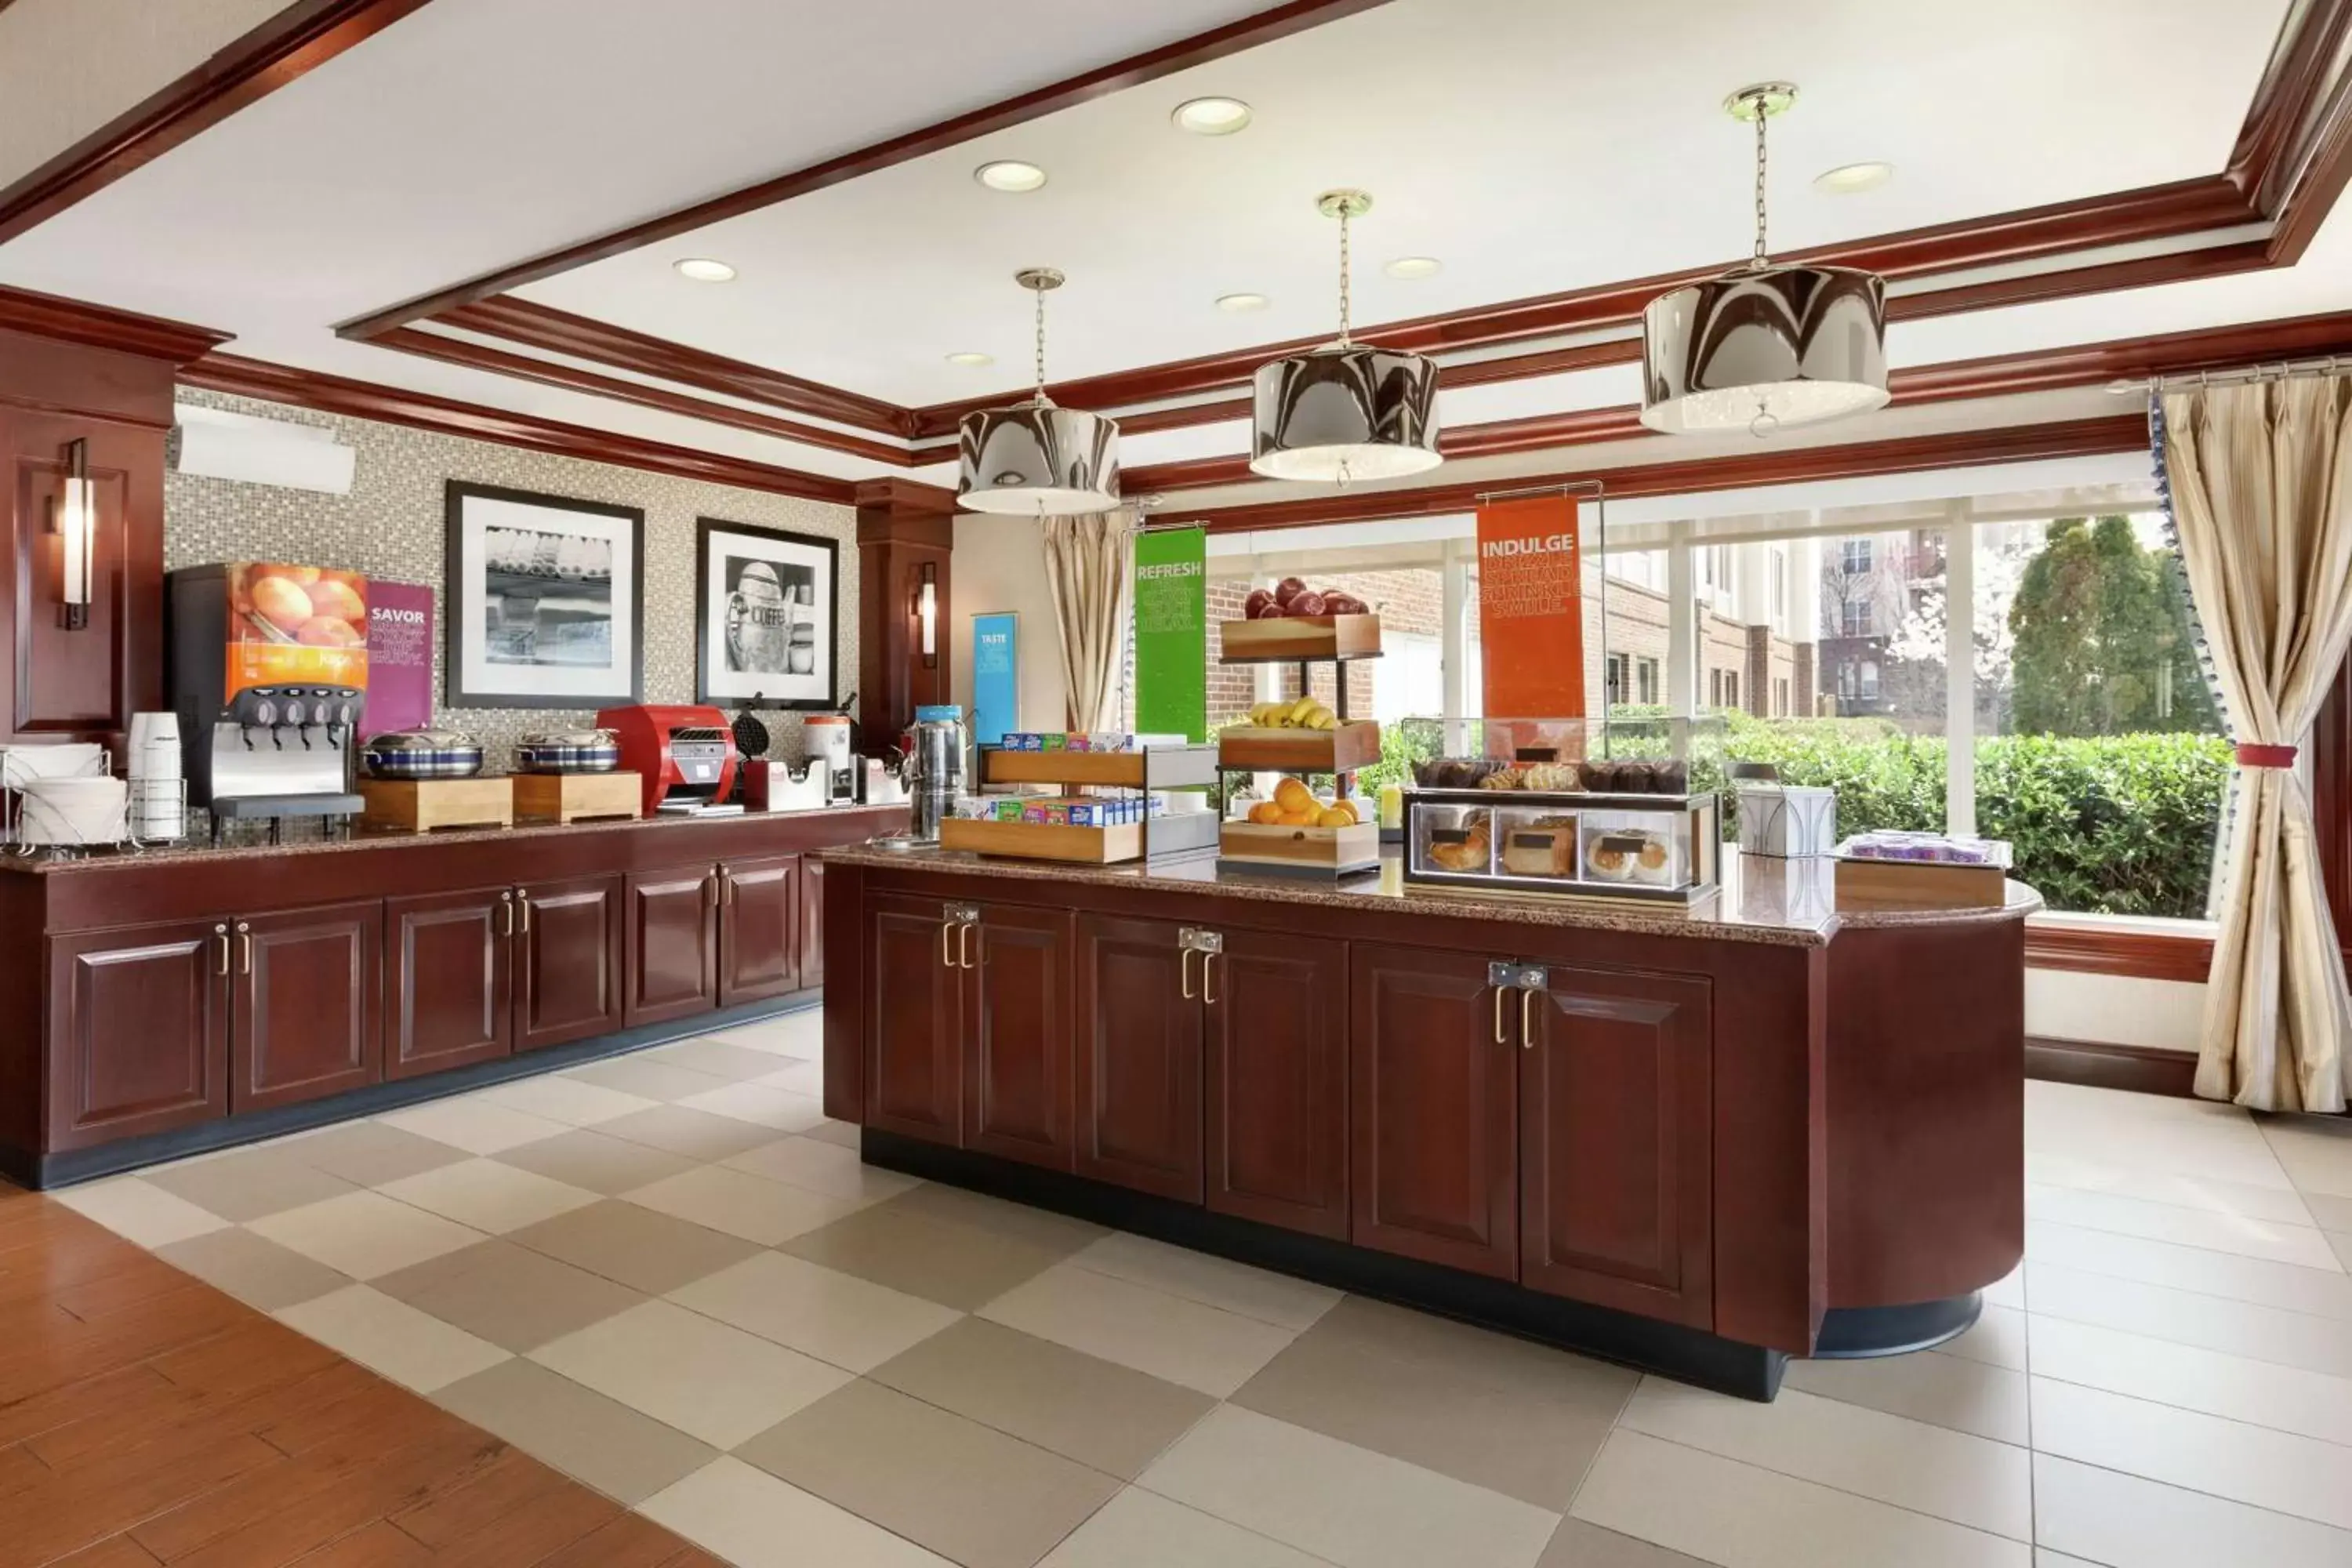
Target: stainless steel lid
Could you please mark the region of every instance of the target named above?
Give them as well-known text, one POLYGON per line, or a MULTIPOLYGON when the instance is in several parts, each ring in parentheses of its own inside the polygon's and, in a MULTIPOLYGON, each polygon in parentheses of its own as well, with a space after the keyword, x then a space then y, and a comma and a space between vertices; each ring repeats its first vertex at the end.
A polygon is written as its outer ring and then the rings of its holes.
POLYGON ((617 746, 617 732, 610 729, 586 727, 527 733, 520 738, 519 745, 530 748, 566 748, 578 749, 617 746))
POLYGON ((366 742, 362 751, 392 752, 446 752, 470 748, 479 750, 481 742, 465 731, 428 727, 380 733, 366 742))

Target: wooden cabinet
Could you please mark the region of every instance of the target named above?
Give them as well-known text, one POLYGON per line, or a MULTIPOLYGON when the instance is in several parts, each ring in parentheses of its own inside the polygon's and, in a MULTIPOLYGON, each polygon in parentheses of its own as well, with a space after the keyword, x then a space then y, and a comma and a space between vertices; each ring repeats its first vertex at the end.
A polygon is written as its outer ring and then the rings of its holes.
POLYGON ((978 1152, 1064 1170, 1071 1169, 1073 1147, 1071 988, 1073 918, 1067 911, 990 904, 957 935, 959 971, 964 984, 965 1146, 978 1152))
POLYGON ((717 873, 714 865, 703 863, 673 869, 629 874, 626 879, 626 1000, 623 1022, 631 1027, 692 1016, 717 1006, 717 873))
POLYGON ((228 1032, 233 945, 228 921, 197 921, 94 931, 51 939, 48 944, 47 1066, 47 1149, 60 1151, 181 1127, 226 1114, 229 1099, 228 1032))
POLYGON ((1081 1175, 1189 1203, 1202 1202, 1202 1092, 1204 1016, 1198 979, 1202 955, 1182 949, 1182 928, 1171 922, 1086 913, 1076 923, 1075 1171, 1081 1175))
POLYGON ((511 949, 518 921, 514 890, 502 888, 387 900, 384 908, 385 1018, 383 1077, 396 1079, 506 1057, 513 1047, 515 1030, 511 949))
POLYGON ((1198 963, 1205 1024, 1204 1197, 1212 1210, 1334 1238, 1348 1236, 1348 947, 1339 942, 1256 931, 1225 931, 1222 953, 1198 963))
POLYGON ((805 921, 802 857, 785 855, 724 862, 719 868, 717 1003, 728 1006, 787 994, 802 987, 800 934, 805 921))
POLYGON ((614 1032, 622 1026, 624 1002, 623 878, 609 874, 561 881, 526 885, 516 889, 517 910, 514 1047, 519 1052, 614 1032))
POLYGON ((804 989, 822 986, 824 973, 824 863, 821 858, 813 855, 802 857, 799 882, 800 910, 798 931, 798 962, 799 985, 804 989))
POLYGON ((250 915, 235 921, 236 972, 232 1002, 230 1111, 244 1112, 308 1100, 380 1081, 383 1074, 381 1008, 383 904, 376 900, 285 912, 250 915))
POLYGON ((952 1145, 961 1144, 963 1092, 962 1009, 964 988, 958 947, 961 927, 940 900, 880 894, 867 900, 865 910, 865 976, 866 1126, 952 1145))
POLYGON ((1351 951, 1351 1174, 1353 1210, 1349 1237, 1356 1245, 1509 1279, 1519 1271, 1517 1164, 1519 1065, 1515 1042, 1517 998, 1490 982, 1490 962, 1479 955, 1359 944, 1351 951))
POLYGON ((1712 1327, 1711 989, 1705 979, 1553 966, 1544 990, 1530 993, 1525 1048, 1517 1051, 1520 1103, 1521 1282, 1531 1288, 1703 1328, 1712 1327))

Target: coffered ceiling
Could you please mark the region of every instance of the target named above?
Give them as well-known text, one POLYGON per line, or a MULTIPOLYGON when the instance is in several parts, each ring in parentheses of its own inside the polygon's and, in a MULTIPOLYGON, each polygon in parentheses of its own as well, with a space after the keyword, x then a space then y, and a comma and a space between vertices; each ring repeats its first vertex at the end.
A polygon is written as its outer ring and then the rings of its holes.
MULTIPOLYGON (((1638 306, 1671 277, 1728 264, 1748 247, 1749 145, 1717 102, 1744 81, 1785 76, 1803 98, 1773 132, 1774 249, 1853 257, 1893 279, 1890 360, 1913 370, 1912 402, 1818 438, 1845 444, 1993 421, 2073 421, 2128 409, 2095 391, 2107 360, 2078 358, 2074 380, 1926 374, 1925 367, 2157 337, 2187 360, 2233 346, 2179 333, 2352 310, 2352 220, 2327 218, 2352 161, 2352 0, 1981 0, 1964 10, 1848 0, 1686 0, 1667 13, 1594 0, 1157 0, 1149 7, 1065 0, 909 0, 851 6, 732 0, 600 0, 590 15, 564 0, 405 0, 397 21, 0 245, 0 282, 229 330, 253 384, 325 374, 797 471, 826 485, 900 474, 943 481, 955 414, 1026 384, 1030 306, 1012 270, 1048 263, 1071 275, 1050 306, 1055 395, 1122 416, 1129 474, 1181 510, 1314 497, 1241 474, 1247 368, 1282 344, 1328 336, 1336 320, 1334 226, 1311 210, 1317 190, 1356 183, 1378 198, 1356 233, 1355 320, 1364 334, 1439 355, 1444 419, 1464 444, 1428 483, 1651 460, 1658 440, 1629 428, 1638 306), (1245 99, 1255 118, 1235 136, 1196 137, 1171 125, 1175 104, 1208 92, 1245 99), (1812 176, 1865 159, 1894 163, 1892 182, 1863 195, 1824 194, 1812 176), (971 171, 994 157, 1038 163, 1048 183, 1025 195, 982 189, 971 171), (690 283, 671 264, 688 255, 728 261, 734 282, 690 283), (1438 258, 1435 277, 1402 282, 1381 268, 1402 255, 1438 258), (1213 301, 1237 290, 1267 296, 1265 310, 1231 314, 1213 301)), ((2352 343, 2326 322, 2269 341, 2309 352, 2352 343)))

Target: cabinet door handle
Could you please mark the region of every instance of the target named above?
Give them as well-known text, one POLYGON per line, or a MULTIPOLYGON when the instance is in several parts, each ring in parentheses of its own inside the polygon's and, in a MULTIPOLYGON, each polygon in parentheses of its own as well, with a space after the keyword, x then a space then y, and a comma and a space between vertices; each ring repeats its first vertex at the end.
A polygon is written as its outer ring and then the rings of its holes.
POLYGON ((517 893, 517 901, 520 919, 520 931, 527 936, 531 931, 531 912, 532 907, 528 891, 517 893))
POLYGON ((1213 1005, 1217 1003, 1218 998, 1213 985, 1215 962, 1223 955, 1219 951, 1211 950, 1204 952, 1202 972, 1202 998, 1204 1005, 1213 1005))
POLYGON ((499 903, 499 921, 497 933, 502 936, 512 936, 514 930, 514 911, 511 890, 501 892, 499 903))
POLYGON ((1188 947, 1180 950, 1181 997, 1185 1000, 1195 1000, 1196 993, 1193 986, 1191 964, 1195 952, 1194 949, 1188 947))
POLYGON ((940 947, 942 966, 950 969, 959 967, 950 947, 953 933, 960 928, 957 922, 943 916, 940 927, 940 947))
POLYGON ((1520 1003, 1520 1041, 1523 1049, 1532 1049, 1535 1043, 1535 1020, 1533 1010, 1535 998, 1539 994, 1534 986, 1521 989, 1520 1003))
POLYGON ((1494 1043, 1498 1046, 1507 1045, 1505 1017, 1505 993, 1507 988, 1498 984, 1492 986, 1494 994, 1493 1015, 1493 1026, 1494 1043))
POLYGON ((975 969, 979 966, 972 959, 970 952, 970 936, 979 922, 967 921, 959 926, 958 946, 959 968, 966 970, 975 969))
POLYGON ((248 922, 239 921, 236 925, 239 948, 238 973, 242 974, 250 974, 252 971, 252 960, 253 945, 248 922))
POLYGON ((217 974, 224 977, 231 973, 231 945, 226 923, 216 924, 215 933, 219 942, 217 966, 217 974))
POLYGON ((715 910, 719 900, 719 895, 717 879, 713 877, 707 877, 703 881, 702 889, 705 905, 715 910))

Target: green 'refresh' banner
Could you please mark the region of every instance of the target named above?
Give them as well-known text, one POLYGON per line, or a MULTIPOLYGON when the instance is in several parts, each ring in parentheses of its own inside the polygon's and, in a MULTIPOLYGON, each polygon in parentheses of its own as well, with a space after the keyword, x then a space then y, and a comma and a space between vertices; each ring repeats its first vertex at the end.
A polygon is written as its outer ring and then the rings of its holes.
POLYGON ((1139 733, 1181 734, 1196 742, 1207 740, 1206 602, 1205 531, 1198 528, 1141 533, 1135 540, 1134 639, 1137 689, 1135 696, 1136 728, 1139 733))

